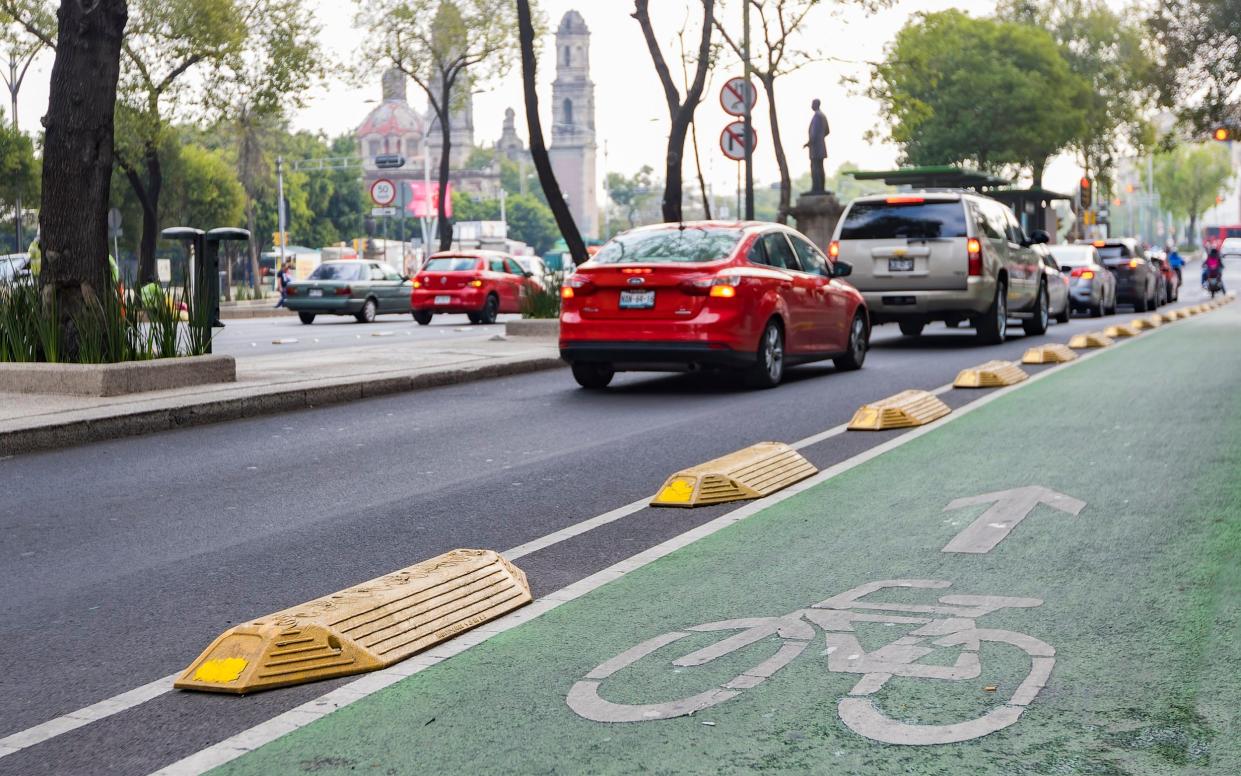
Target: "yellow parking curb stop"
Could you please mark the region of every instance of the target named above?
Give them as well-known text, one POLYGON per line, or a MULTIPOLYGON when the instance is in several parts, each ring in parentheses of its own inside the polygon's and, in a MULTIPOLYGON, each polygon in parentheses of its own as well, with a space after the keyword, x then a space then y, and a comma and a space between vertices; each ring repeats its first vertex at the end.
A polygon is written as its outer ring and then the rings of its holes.
POLYGON ((1121 324, 1109 326, 1104 332, 1104 336, 1115 339, 1127 338, 1137 336, 1138 332, 1134 328, 1121 324))
POLYGON ((231 628, 218 637, 173 683, 180 689, 240 694, 349 675, 384 668, 533 601, 525 574, 492 550, 459 549, 359 585, 231 628))
POLYGON ((854 415, 848 427, 849 430, 881 430, 896 429, 924 425, 949 414, 952 410, 937 397, 927 391, 917 390, 909 390, 885 399, 862 406, 854 415))
POLYGON ((1137 331, 1151 330, 1160 326, 1163 322, 1162 316, 1157 315, 1147 318, 1141 318, 1135 319, 1128 325, 1133 329, 1137 331))
POLYGON ((1103 348, 1115 344, 1114 340, 1102 333, 1096 332, 1079 334, 1072 337, 1069 343, 1069 347, 1075 349, 1084 349, 1103 348))
POLYGON ((1009 361, 995 360, 976 367, 961 371, 954 382, 954 388, 991 388, 1009 386, 1028 379, 1029 375, 1017 365, 1009 361))
POLYGON ((1062 344, 1051 344, 1029 348, 1022 357, 1022 363, 1035 365, 1039 364, 1062 363, 1074 360, 1079 356, 1070 348, 1062 344))
POLYGON ((817 468, 790 446, 784 443, 764 442, 708 462, 678 472, 669 477, 651 502, 650 506, 688 508, 735 501, 758 499, 812 476, 818 472, 817 468))

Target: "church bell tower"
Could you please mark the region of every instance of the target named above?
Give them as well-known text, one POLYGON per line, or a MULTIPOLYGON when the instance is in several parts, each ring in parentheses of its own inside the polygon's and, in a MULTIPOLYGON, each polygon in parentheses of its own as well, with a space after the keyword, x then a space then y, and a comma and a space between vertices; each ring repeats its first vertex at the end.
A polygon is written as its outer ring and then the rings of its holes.
POLYGON ((549 153, 554 171, 576 222, 585 238, 599 237, 599 218, 596 188, 597 184, 594 85, 589 78, 589 54, 590 32, 579 12, 571 10, 564 15, 557 30, 555 51, 557 76, 553 84, 553 123, 549 153))

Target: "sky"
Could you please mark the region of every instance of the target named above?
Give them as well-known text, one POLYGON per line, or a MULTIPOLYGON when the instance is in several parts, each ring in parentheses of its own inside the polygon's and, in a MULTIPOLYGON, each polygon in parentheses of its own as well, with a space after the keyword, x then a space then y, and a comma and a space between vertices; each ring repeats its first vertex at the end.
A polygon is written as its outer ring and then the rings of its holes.
MULTIPOLYGON (((900 150, 890 143, 867 141, 867 131, 883 126, 878 104, 864 95, 871 74, 867 63, 881 59, 888 44, 914 12, 960 8, 976 16, 992 13, 995 0, 900 0, 887 9, 869 16, 858 11, 834 12, 826 7, 810 15, 802 42, 821 57, 777 82, 777 104, 793 177, 808 171, 808 162, 801 147, 810 118, 810 100, 820 98, 830 121, 828 171, 848 160, 865 169, 891 169, 900 150)), ((669 122, 661 89, 629 0, 540 0, 552 31, 567 10, 578 9, 591 31, 591 77, 595 84, 600 186, 607 170, 630 174, 645 165, 661 170, 669 122)), ((373 82, 361 86, 334 81, 315 91, 310 104, 295 116, 294 127, 338 136, 359 126, 380 95, 378 67, 373 82)), ((720 153, 718 136, 730 119, 719 106, 718 93, 723 83, 741 71, 738 61, 726 57, 713 71, 697 117, 703 169, 719 196, 732 196, 738 167, 720 153)), ((475 86, 475 140, 487 145, 499 137, 504 110, 511 106, 522 114, 519 62, 514 61, 507 76, 475 86)), ((324 44, 338 59, 355 62, 365 58, 365 36, 353 27, 354 2, 347 0, 305 0, 324 28, 324 44)), ((24 130, 35 132, 46 108, 51 56, 43 56, 32 69, 20 95, 19 118, 24 130)), ((699 5, 689 0, 658 0, 652 12, 668 60, 678 64, 677 32, 699 5)), ((755 162, 755 179, 766 184, 779 178, 767 128, 765 97, 755 109, 758 140, 755 162)), ((1060 158, 1048 168, 1045 183, 1050 189, 1073 190, 1080 172, 1072 158, 1060 158)), ((541 105, 548 110, 554 69, 550 34, 540 64, 541 105)), ((730 2, 725 10, 739 18, 725 22, 732 28, 740 29, 740 3, 730 2)), ((418 106, 426 104, 415 85, 410 83, 410 101, 418 106)), ((686 179, 694 174, 687 144, 686 179)), ((518 121, 519 134, 524 137, 524 121, 518 121)))

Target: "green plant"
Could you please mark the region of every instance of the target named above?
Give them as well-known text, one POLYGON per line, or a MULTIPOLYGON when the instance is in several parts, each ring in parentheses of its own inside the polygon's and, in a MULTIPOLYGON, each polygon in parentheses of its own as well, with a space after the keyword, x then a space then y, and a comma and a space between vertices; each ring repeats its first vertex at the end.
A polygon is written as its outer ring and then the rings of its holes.
POLYGON ((559 284, 554 284, 549 287, 542 287, 528 291, 522 300, 522 317, 529 319, 559 319, 561 303, 559 284))

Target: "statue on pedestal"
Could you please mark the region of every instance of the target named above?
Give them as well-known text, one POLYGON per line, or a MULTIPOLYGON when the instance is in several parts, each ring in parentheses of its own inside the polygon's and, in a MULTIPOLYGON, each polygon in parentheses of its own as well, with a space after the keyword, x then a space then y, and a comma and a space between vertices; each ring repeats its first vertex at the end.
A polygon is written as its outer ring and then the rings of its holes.
POLYGON ((826 177, 825 170, 825 163, 827 155, 826 138, 830 133, 830 129, 826 115, 820 109, 821 101, 815 98, 812 103, 813 116, 809 128, 809 140, 805 146, 809 151, 812 184, 810 194, 825 194, 826 177))

